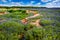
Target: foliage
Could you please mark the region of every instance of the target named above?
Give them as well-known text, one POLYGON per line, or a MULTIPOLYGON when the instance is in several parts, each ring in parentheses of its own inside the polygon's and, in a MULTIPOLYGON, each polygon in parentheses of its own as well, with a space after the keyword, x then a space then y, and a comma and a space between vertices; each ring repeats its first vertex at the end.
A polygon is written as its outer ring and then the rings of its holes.
POLYGON ((10 10, 11 13, 7 14, 6 14, 1 17, 10 18, 14 18, 19 19, 23 19, 28 16, 25 11, 26 10, 20 10, 20 13, 18 10, 16 11, 17 10, 13 11, 15 10, 10 10), (11 11, 12 11, 13 12, 11 12, 11 11))
POLYGON ((40 22, 42 26, 51 25, 55 22, 52 20, 41 20, 40 22))
MULTIPOLYGON (((34 18, 34 21, 33 19, 29 19, 29 21, 27 24, 23 24, 20 20, 25 18, 29 16, 31 14, 27 14, 26 11, 27 10, 13 10, 13 8, 6 11, 10 12, 8 13, 10 14, 0 15, 0 18, 5 19, 6 19, 6 21, 1 23, 0 26, 0 40, 60 40, 60 35, 59 37, 60 33, 60 22, 58 21, 59 19, 60 18, 56 17, 57 18, 55 22, 55 20, 48 20, 50 19, 47 20, 46 18, 53 18, 51 16, 53 15, 48 15, 46 10, 46 12, 44 11, 41 12, 42 15, 44 15, 44 16, 40 16, 36 18, 34 18), (42 27, 36 27, 35 25, 31 25, 29 22, 32 21, 34 22, 36 19, 41 19, 40 22, 40 23, 42 27), (54 27, 53 25, 54 23, 54 27), (44 19, 43 20, 43 18, 44 18, 44 19)), ((54 11, 48 10, 49 12, 53 12, 54 11)), ((52 14, 54 15, 54 13, 52 14)), ((52 16, 54 17, 56 16, 52 16)))

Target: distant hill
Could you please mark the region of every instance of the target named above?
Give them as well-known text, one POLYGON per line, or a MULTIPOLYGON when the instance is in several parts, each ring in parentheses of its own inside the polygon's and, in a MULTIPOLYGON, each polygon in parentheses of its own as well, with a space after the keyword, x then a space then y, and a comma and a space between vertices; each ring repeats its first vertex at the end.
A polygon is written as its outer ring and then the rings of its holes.
POLYGON ((14 8, 18 8, 23 9, 27 10, 25 9, 32 10, 42 10, 43 8, 43 10, 47 9, 48 10, 49 9, 60 10, 60 8, 50 8, 44 7, 40 7, 28 6, 10 6, 12 7, 4 6, 0 6, 0 8, 7 8, 5 9, 14 8))

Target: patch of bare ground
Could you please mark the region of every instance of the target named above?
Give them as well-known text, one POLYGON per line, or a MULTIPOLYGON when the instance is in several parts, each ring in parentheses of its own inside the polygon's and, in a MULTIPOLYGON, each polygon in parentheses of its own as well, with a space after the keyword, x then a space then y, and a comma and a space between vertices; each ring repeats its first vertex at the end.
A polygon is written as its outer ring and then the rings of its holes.
MULTIPOLYGON (((26 24, 28 21, 28 19, 31 19, 32 17, 32 19, 37 17, 40 16, 44 16, 37 13, 39 12, 34 12, 34 11, 30 13, 35 14, 32 16, 26 17, 26 18, 22 20, 21 19, 22 23, 26 24)), ((38 19, 34 22, 30 22, 31 25, 34 25, 38 27, 41 27, 40 23, 40 19, 38 19)), ((29 13, 29 12, 28 11, 28 13, 29 13)))

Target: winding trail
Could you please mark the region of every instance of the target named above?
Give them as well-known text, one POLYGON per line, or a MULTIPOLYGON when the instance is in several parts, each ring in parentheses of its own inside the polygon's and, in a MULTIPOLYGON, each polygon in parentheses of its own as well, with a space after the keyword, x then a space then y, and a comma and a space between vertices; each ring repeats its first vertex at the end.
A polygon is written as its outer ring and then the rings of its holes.
POLYGON ((35 14, 35 15, 27 17, 26 19, 34 18, 41 15, 39 14, 35 14))
MULTIPOLYGON (((43 16, 38 13, 32 13, 35 15, 27 17, 26 18, 22 20, 21 19, 22 23, 27 24, 28 23, 28 19, 32 19, 38 17, 39 16, 43 16)), ((34 22, 30 22, 31 25, 36 25, 37 27, 41 26, 40 23, 40 19, 38 19, 34 22)))

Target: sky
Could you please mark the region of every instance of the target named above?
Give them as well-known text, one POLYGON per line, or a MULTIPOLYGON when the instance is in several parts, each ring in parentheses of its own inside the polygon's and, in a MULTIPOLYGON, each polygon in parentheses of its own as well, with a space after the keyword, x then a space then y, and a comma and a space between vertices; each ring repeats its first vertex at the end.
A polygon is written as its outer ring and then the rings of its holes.
POLYGON ((31 6, 44 7, 60 7, 60 0, 0 0, 0 6, 31 6))

